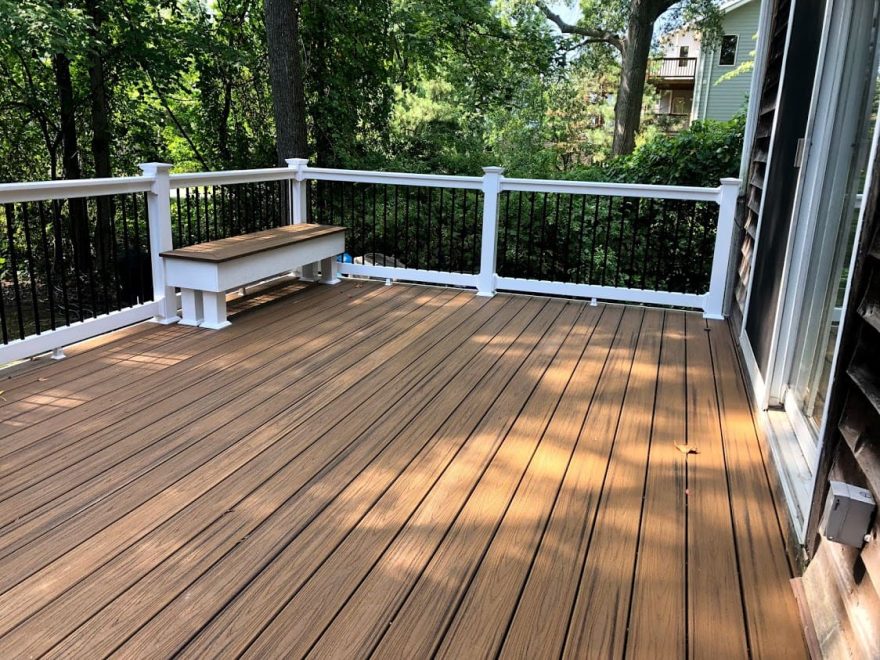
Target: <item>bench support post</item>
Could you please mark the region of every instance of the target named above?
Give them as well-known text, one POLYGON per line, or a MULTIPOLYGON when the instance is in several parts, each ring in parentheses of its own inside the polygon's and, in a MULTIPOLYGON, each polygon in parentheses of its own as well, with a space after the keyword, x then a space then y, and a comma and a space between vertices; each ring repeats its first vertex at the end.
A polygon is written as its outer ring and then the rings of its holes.
POLYGON ((332 285, 338 284, 340 280, 337 273, 337 262, 335 257, 329 257, 331 258, 326 258, 321 261, 321 276, 320 283, 332 285))
POLYGON ((204 318, 203 295, 202 291, 185 288, 181 288, 181 296, 182 318, 180 322, 182 325, 197 326, 203 322, 204 318))
POLYGON ((231 323, 227 320, 226 313, 226 299, 225 292, 213 292, 205 291, 202 293, 203 301, 204 320, 199 326, 208 329, 218 330, 227 327, 231 323))

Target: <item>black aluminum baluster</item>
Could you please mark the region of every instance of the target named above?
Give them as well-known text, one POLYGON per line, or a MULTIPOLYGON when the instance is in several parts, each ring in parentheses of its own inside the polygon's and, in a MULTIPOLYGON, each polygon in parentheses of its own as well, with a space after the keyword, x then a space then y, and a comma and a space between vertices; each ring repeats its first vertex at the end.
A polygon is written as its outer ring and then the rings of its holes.
POLYGON ((466 241, 467 227, 468 195, 469 191, 465 188, 463 191, 463 201, 462 218, 460 236, 460 253, 459 272, 468 272, 466 264, 466 241))
POLYGON ((471 272, 476 273, 479 269, 477 266, 477 250, 483 250, 482 231, 482 222, 480 218, 480 212, 481 208, 480 201, 480 193, 474 190, 474 219, 473 228, 471 232, 472 243, 471 248, 471 272), (476 229, 480 226, 480 230, 476 229))
POLYGON ((443 247, 443 237, 442 233, 443 229, 444 213, 444 188, 440 187, 439 192, 439 206, 437 218, 437 270, 445 270, 444 266, 443 247))
POLYGON ((605 230, 605 238, 603 247, 604 255, 601 284, 606 286, 610 241, 612 224, 613 222, 613 207, 614 197, 609 197, 608 200, 609 204, 605 230))
POLYGON ((190 192, 190 188, 184 188, 184 194, 187 218, 187 231, 189 238, 188 245, 191 245, 197 242, 194 237, 192 223, 190 192))
POLYGON ((198 239, 198 243, 209 241, 207 223, 205 223, 205 230, 203 234, 202 230, 201 215, 202 210, 201 197, 199 188, 197 185, 194 189, 195 223, 197 228, 198 239))
POLYGON ((521 235, 522 207, 523 191, 516 192, 517 198, 516 243, 514 253, 514 267, 510 274, 513 277, 522 277, 525 275, 520 271, 521 263, 521 248, 522 246, 521 235))
POLYGON ((38 218, 40 225, 40 237, 43 256, 47 287, 49 313, 50 329, 56 330, 56 315, 54 293, 54 279, 46 229, 46 217, 43 201, 38 201, 38 218))
POLYGON ((54 256, 54 260, 59 269, 59 276, 62 292, 62 300, 64 307, 65 321, 68 326, 71 322, 70 317, 70 309, 67 285, 67 267, 64 258, 64 245, 62 227, 60 215, 60 204, 59 200, 52 200, 52 214, 53 234, 55 245, 54 256))
POLYGON ((399 261, 401 260, 402 254, 399 243, 398 218, 398 206, 399 196, 398 194, 399 186, 395 185, 394 187, 393 210, 393 224, 394 228, 393 237, 393 247, 395 251, 393 257, 399 261))
MULTIPOLYGON (((87 213, 90 206, 89 201, 94 202, 95 214, 94 236, 95 254, 95 276, 99 281, 100 290, 103 307, 105 313, 109 313, 106 260, 106 249, 104 231, 101 221, 100 213, 98 213, 98 199, 93 199, 86 202, 87 213)), ((94 315, 98 315, 100 307, 96 300, 95 304, 94 315)))
POLYGON ((132 276, 130 258, 130 253, 127 210, 126 197, 124 194, 121 199, 121 219, 122 225, 123 247, 124 262, 121 266, 125 269, 126 293, 126 298, 127 306, 132 306, 135 300, 132 296, 131 280, 132 276))
POLYGON ((410 239, 410 226, 409 222, 410 212, 410 203, 411 193, 413 189, 409 187, 405 188, 406 194, 404 214, 405 215, 404 222, 405 246, 405 264, 409 267, 411 264, 410 255, 411 257, 410 247, 412 243, 410 239))
POLYGON ((654 266, 655 272, 653 289, 660 290, 661 284, 661 276, 665 271, 662 266, 664 261, 664 252, 668 252, 667 238, 668 238, 667 215, 667 209, 666 200, 662 200, 661 220, 658 226, 658 241, 654 266))
MULTIPOLYGON (((80 274, 80 264, 81 262, 78 249, 78 242, 73 235, 73 229, 70 227, 72 254, 72 263, 71 267, 75 285, 77 311, 78 321, 84 320, 83 308, 84 306, 84 295, 82 289, 82 280, 80 274)), ((68 203, 68 212, 69 210, 69 201, 68 203)))
POLYGON ((577 257, 577 262, 576 281, 579 283, 583 283, 584 247, 585 224, 586 218, 586 210, 588 199, 586 196, 581 196, 581 208, 577 257))
MULTIPOLYGON (((175 192, 176 192, 176 211, 177 223, 178 247, 184 246, 183 237, 183 225, 181 215, 181 199, 180 190, 178 187, 175 192)), ((124 209, 124 203, 123 206, 124 209)))
POLYGON ((426 269, 431 270, 431 259, 430 242, 432 234, 431 229, 433 188, 429 187, 426 190, 428 195, 427 206, 426 241, 426 269))
POLYGON ((420 187, 415 188, 416 194, 416 212, 415 235, 415 268, 419 268, 419 262, 421 231, 421 202, 422 188, 420 187))
POLYGON ((18 275, 18 261, 14 241, 14 236, 15 232, 13 226, 15 219, 15 211, 14 204, 5 204, 7 223, 7 235, 11 274, 13 281, 13 289, 19 332, 19 337, 23 339, 25 335, 21 297, 18 275))
POLYGON ((588 284, 595 284, 594 275, 594 269, 596 258, 596 238, 599 219, 600 196, 594 196, 594 211, 591 226, 591 235, 590 254, 589 269, 588 284))
MULTIPOLYGON (((383 234, 381 243, 383 260, 383 266, 387 266, 387 237, 388 233, 387 229, 388 211, 388 185, 382 185, 383 195, 383 217, 382 222, 383 234)), ((374 242, 374 260, 376 251, 374 242)))
POLYGON ((567 216, 568 220, 565 233, 565 244, 561 252, 563 256, 563 268, 566 282, 572 281, 571 264, 571 254, 572 250, 571 241, 571 232, 573 219, 572 219, 574 207, 574 194, 568 194, 569 202, 567 216))
MULTIPOLYGON (((7 316, 6 314, 5 289, 6 288, 3 284, 5 277, 0 280, 0 333, 2 333, 2 340, 4 344, 9 343, 9 336, 7 316)), ((5 223, 8 224, 9 220, 6 210, 6 206, 0 206, 0 217, 2 217, 5 223)))
POLYGON ((452 187, 451 194, 449 220, 449 241, 448 262, 448 266, 447 270, 451 272, 454 271, 454 230, 456 211, 456 207, 455 203, 456 197, 456 189, 452 187))
POLYGON ((625 230, 629 214, 630 204, 630 198, 621 198, 620 211, 620 229, 619 233, 615 264, 616 265, 615 272, 614 286, 619 287, 620 285, 621 266, 623 257, 625 230))
POLYGON ((108 205, 110 209, 110 255, 113 265, 111 273, 113 280, 117 311, 122 308, 122 304, 120 294, 121 285, 120 284, 120 265, 118 251, 116 224, 116 208, 115 199, 111 197, 108 201, 108 205))
MULTIPOLYGON (((218 228, 217 207, 216 186, 212 185, 210 187, 210 206, 214 229, 214 239, 222 238, 218 228)), ((208 198, 208 190, 206 186, 206 202, 208 198)))
MULTIPOLYGON (((132 216, 133 224, 133 236, 135 249, 136 267, 136 274, 139 294, 137 297, 139 303, 143 303, 146 301, 140 240, 140 232, 139 227, 140 223, 138 207, 138 197, 133 195, 133 212, 132 216)), ((146 193, 144 193, 144 216, 148 223, 148 213, 146 193)), ((188 188, 185 194, 188 201, 188 188)))
POLYGON ((28 203, 24 202, 21 206, 22 210, 22 220, 23 232, 25 237, 26 251, 27 258, 26 263, 30 285, 32 308, 36 335, 41 333, 41 326, 39 308, 39 303, 34 265, 34 258, 32 246, 30 227, 30 219, 28 211, 28 203))
POLYGON ((647 277, 650 251, 651 247, 651 236, 655 215, 654 213, 655 199, 651 197, 648 201, 648 217, 646 225, 644 248, 642 256, 641 288, 645 289, 649 288, 647 284, 647 277))
POLYGON ((528 244, 526 258, 528 264, 528 268, 525 277, 540 279, 540 272, 536 276, 535 269, 535 261, 533 260, 534 250, 534 228, 535 223, 534 216, 536 193, 531 191, 530 196, 529 219, 529 227, 528 244))
POLYGON ((642 198, 635 198, 635 218, 632 223, 632 237, 627 274, 627 286, 630 288, 635 288, 635 252, 637 240, 638 229, 640 224, 640 209, 642 198))
POLYGON ((548 207, 548 193, 544 192, 543 195, 541 210, 540 236, 538 262, 538 279, 549 279, 544 270, 544 257, 547 250, 547 239, 548 221, 547 217, 548 207))

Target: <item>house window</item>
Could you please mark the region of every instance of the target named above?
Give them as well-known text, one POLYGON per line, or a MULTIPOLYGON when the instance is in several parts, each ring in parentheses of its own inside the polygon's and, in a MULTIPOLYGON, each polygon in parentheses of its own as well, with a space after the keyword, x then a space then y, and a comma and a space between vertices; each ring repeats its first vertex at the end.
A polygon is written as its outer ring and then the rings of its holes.
POLYGON ((688 62, 687 60, 689 51, 689 46, 680 46, 679 51, 679 58, 678 66, 683 67, 687 66, 688 62))
POLYGON ((731 66, 735 64, 737 51, 738 35, 723 35, 720 48, 719 66, 731 66))

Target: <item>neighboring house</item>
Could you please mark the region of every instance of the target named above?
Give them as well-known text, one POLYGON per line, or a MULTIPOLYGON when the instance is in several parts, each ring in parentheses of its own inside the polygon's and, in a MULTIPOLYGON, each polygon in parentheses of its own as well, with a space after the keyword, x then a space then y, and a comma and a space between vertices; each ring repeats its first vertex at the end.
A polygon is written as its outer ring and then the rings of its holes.
MULTIPOLYGON (((791 530, 790 549, 804 573, 796 584, 815 656, 830 658, 880 658, 880 547, 876 510, 867 536, 863 526, 849 545, 831 541, 822 520, 832 481, 844 482, 880 498, 880 335, 880 158, 877 139, 880 0, 763 0, 756 52, 755 81, 751 88, 742 177, 744 181, 739 264, 735 264, 731 320, 740 343, 757 410, 777 471, 773 475, 788 509, 782 523, 791 530)), ((745 49, 744 38, 751 28, 741 28, 738 52, 745 49)))
POLYGON ((752 59, 755 46, 754 38, 757 33, 761 3, 757 0, 732 0, 719 7, 722 14, 722 35, 720 44, 714 48, 704 50, 697 67, 691 114, 692 119, 704 119, 727 120, 744 110, 751 82, 752 72, 748 70, 733 77, 721 80, 725 76, 752 59))
POLYGON ((695 31, 680 30, 659 38, 662 57, 651 58, 648 69, 648 81, 657 91, 657 100, 652 110, 653 122, 670 133, 688 126, 692 120, 705 119, 728 120, 745 109, 753 72, 746 71, 722 80, 725 75, 735 71, 745 63, 753 59, 760 9, 759 0, 731 0, 721 6, 723 34, 719 45, 711 49, 701 49, 699 36, 695 31))
POLYGON ((660 41, 662 56, 650 59, 647 79, 657 92, 657 100, 652 110, 653 122, 661 128, 672 133, 689 126, 693 100, 695 77, 698 66, 700 47, 699 35, 692 31, 681 30, 662 37, 660 41))

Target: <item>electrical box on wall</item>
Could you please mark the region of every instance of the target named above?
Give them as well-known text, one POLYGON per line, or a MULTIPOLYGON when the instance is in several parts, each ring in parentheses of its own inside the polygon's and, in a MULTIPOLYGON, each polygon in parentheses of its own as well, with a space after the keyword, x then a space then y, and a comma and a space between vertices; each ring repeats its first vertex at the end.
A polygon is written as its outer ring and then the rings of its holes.
POLYGON ((865 537, 868 532, 875 506, 875 502, 870 492, 866 489, 842 482, 831 480, 829 484, 829 489, 821 524, 821 532, 829 540, 859 548, 864 544, 865 537))

